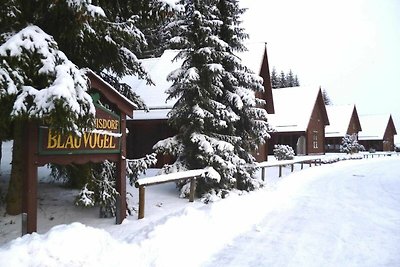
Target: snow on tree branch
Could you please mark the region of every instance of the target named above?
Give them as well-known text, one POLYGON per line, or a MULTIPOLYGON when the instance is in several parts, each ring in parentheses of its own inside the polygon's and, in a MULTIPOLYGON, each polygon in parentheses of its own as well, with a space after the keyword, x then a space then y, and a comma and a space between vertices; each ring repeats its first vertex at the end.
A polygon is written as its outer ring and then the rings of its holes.
POLYGON ((71 130, 75 131, 83 126, 78 124, 86 125, 89 118, 94 117, 95 109, 90 96, 87 92, 88 88, 88 81, 86 75, 61 52, 53 38, 44 32, 38 26, 31 25, 23 29, 8 39, 0 47, 0 83, 4 89, 1 90, 0 97, 7 95, 15 95, 16 97, 13 108, 11 112, 11 117, 27 116, 30 118, 45 118, 55 125, 59 124, 66 130, 71 130), (61 108, 64 112, 64 114, 62 122, 55 120, 61 108))

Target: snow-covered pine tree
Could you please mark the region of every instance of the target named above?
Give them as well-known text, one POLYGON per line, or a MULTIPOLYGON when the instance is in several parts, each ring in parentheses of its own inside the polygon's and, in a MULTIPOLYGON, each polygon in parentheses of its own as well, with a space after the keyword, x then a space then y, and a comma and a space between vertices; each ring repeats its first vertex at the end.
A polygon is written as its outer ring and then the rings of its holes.
POLYGON ((275 67, 274 67, 271 73, 271 84, 272 88, 281 88, 292 87, 296 87, 300 86, 299 80, 297 74, 296 76, 290 68, 288 75, 287 73, 286 75, 284 71, 281 71, 279 77, 275 68, 275 67))
POLYGON ((13 127, 13 139, 12 172, 7 195, 7 213, 17 215, 21 209, 22 177, 22 164, 24 150, 22 146, 24 139, 25 126, 30 120, 43 122, 61 131, 74 132, 84 128, 91 128, 95 110, 91 97, 87 92, 88 88, 88 81, 85 75, 59 49, 57 44, 52 37, 48 35, 36 26, 28 26, 18 32, 4 37, 5 42, 0 45, 0 101, 1 113, 6 116, 7 120, 2 119, 1 123, 13 123, 1 127, 13 127))
POLYGON ((279 88, 279 78, 275 67, 274 66, 271 72, 271 86, 273 89, 278 88, 279 88))
POLYGON ((279 87, 277 88, 283 88, 288 87, 287 85, 286 76, 284 72, 285 71, 281 71, 280 75, 279 76, 279 87))
POLYGON ((295 75, 294 80, 294 87, 299 87, 300 85, 300 83, 297 75, 295 75))
MULTIPOLYGON (((119 1, 103 1, 104 9, 97 5, 98 1, 84 0, 76 1, 62 0, 58 1, 46 0, 19 1, 15 0, 4 0, 0 12, 0 40, 2 44, 8 40, 15 34, 28 25, 37 25, 46 33, 51 35, 61 51, 71 60, 81 68, 88 67, 98 73, 120 91, 124 93, 139 106, 144 106, 126 85, 119 85, 118 78, 128 74, 135 75, 148 79, 147 75, 136 58, 135 53, 145 42, 144 36, 135 25, 137 18, 132 10, 124 9, 125 13, 119 9, 125 5, 118 6, 119 1)), ((12 178, 8 188, 18 188, 9 193, 15 197, 6 198, 11 202, 11 198, 20 201, 20 196, 16 195, 20 191, 22 175, 17 158, 23 155, 14 152, 20 148, 19 142, 15 137, 19 135, 21 131, 14 130, 14 145, 12 178)), ((26 84, 39 88, 45 85, 47 79, 44 75, 40 76, 38 72, 40 66, 32 65, 24 70, 29 80, 26 84)), ((11 109, 1 104, 1 122, 6 128, 10 128, 10 119, 11 109)), ((3 93, 0 101, 13 104, 14 98, 3 93)), ((67 119, 69 114, 64 114, 60 111, 59 117, 61 122, 67 119)), ((17 202, 13 213, 18 213, 21 205, 17 202)), ((1 70, 6 72, 7 66, 2 62, 1 70)), ((58 125, 50 123, 53 128, 58 125)), ((22 81, 11 81, 16 84, 22 81)), ((33 52, 22 50, 23 53, 33 52)), ((31 64, 27 60, 26 65, 31 64)), ((11 84, 7 79, 6 83, 11 84)))
POLYGON ((324 89, 322 89, 322 94, 323 100, 326 106, 327 105, 332 105, 332 102, 326 90, 324 89))
POLYGON ((295 81, 293 73, 291 69, 290 68, 289 72, 286 77, 286 87, 294 87, 295 85, 295 81))
POLYGON ((255 160, 251 153, 257 149, 260 144, 264 143, 266 138, 269 137, 268 132, 269 128, 266 117, 267 115, 266 111, 260 107, 265 105, 265 101, 257 98, 255 93, 264 91, 262 79, 256 74, 251 71, 239 60, 235 57, 235 53, 241 52, 246 50, 243 41, 249 37, 241 26, 242 21, 240 17, 245 11, 245 9, 239 8, 239 0, 220 0, 217 5, 220 19, 222 23, 218 34, 221 40, 228 44, 225 51, 222 56, 222 61, 223 70, 222 74, 223 92, 223 96, 220 101, 236 114, 240 119, 233 122, 231 126, 226 128, 226 134, 240 138, 238 142, 232 142, 235 148, 234 152, 237 156, 245 161, 245 165, 237 165, 236 174, 233 175, 237 181, 237 188, 245 190, 254 189, 252 175, 255 170, 253 164, 255 160))
POLYGON ((138 57, 142 58, 155 57, 160 56, 167 47, 169 38, 168 31, 164 30, 165 26, 176 18, 177 13, 182 10, 182 6, 171 1, 159 0, 126 0, 124 6, 128 6, 131 5, 130 10, 133 10, 138 17, 137 26, 143 33, 145 36, 147 44, 141 47, 140 53, 138 53, 138 57))
POLYGON ((258 101, 255 97, 254 90, 262 90, 262 82, 261 78, 249 72, 232 52, 244 49, 241 40, 246 36, 242 29, 238 28, 238 18, 242 11, 237 8, 237 1, 220 1, 214 0, 200 1, 181 0, 185 10, 180 19, 169 25, 178 33, 171 41, 183 48, 177 57, 183 59, 182 67, 172 72, 168 77, 174 83, 168 91, 169 97, 178 99, 170 113, 169 123, 179 132, 176 136, 161 141, 156 144, 155 148, 158 153, 166 153, 174 155, 177 160, 172 166, 173 170, 206 168, 211 167, 205 179, 198 181, 197 191, 201 194, 213 189, 220 190, 236 188, 249 189, 255 185, 251 183, 251 174, 254 169, 250 165, 254 159, 249 152, 267 136, 267 124, 265 120, 265 110, 256 108, 258 101), (226 28, 220 26, 225 24, 226 28))

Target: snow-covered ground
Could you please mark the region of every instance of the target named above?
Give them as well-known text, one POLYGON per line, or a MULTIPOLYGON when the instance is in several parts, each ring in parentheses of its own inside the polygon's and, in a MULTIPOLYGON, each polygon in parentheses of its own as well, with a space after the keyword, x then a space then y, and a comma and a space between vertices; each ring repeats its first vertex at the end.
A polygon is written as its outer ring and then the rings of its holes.
MULTIPOLYGON (((17 238, 21 230, 20 216, 0 216, 0 266, 400 266, 400 156, 392 156, 339 162, 300 170, 297 165, 294 173, 290 175, 290 168, 286 168, 282 178, 277 177, 277 168, 268 168, 266 187, 250 193, 234 194, 225 199, 207 205, 198 200, 193 203, 177 198, 178 194, 172 183, 148 187, 146 193, 146 212, 144 220, 137 220, 137 214, 128 217, 122 225, 113 225, 113 219, 97 219, 97 209, 81 209, 72 205, 75 192, 57 185, 41 182, 39 186, 39 204, 38 217, 39 233, 17 238)), ((0 185, 3 189, 8 171, 7 159, 3 158, 1 169, 2 177, 0 185)), ((137 207, 137 189, 128 187, 134 195, 131 201, 132 206, 137 207)), ((48 169, 42 168, 39 175, 43 182, 47 179, 48 169)))

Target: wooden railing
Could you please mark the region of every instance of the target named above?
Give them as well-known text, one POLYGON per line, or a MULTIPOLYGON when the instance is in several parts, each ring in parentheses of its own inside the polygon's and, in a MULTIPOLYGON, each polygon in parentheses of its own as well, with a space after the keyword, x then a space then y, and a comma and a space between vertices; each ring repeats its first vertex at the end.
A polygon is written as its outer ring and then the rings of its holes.
POLYGON ((315 166, 323 164, 322 163, 322 158, 317 156, 303 156, 305 157, 301 157, 291 160, 267 161, 258 163, 257 163, 256 167, 261 168, 261 177, 263 181, 265 180, 266 172, 266 168, 279 166, 279 177, 282 177, 282 167, 290 165, 291 167, 291 172, 295 171, 294 170, 294 165, 296 164, 300 164, 302 170, 304 164, 309 164, 310 168, 311 167, 313 163, 315 166))
POLYGON ((202 169, 197 170, 191 170, 168 174, 149 177, 145 177, 137 180, 134 187, 139 188, 139 206, 138 219, 144 218, 145 206, 145 190, 146 186, 148 186, 165 183, 170 182, 174 182, 182 180, 186 180, 190 179, 190 184, 189 203, 194 201, 195 190, 196 184, 196 179, 202 176, 206 171, 202 169))
POLYGON ((384 156, 382 157, 395 155, 399 156, 400 154, 399 152, 392 152, 394 151, 388 152, 383 152, 379 151, 381 152, 371 152, 373 153, 367 152, 362 152, 363 158, 367 158, 372 157, 370 158, 379 157, 384 156))

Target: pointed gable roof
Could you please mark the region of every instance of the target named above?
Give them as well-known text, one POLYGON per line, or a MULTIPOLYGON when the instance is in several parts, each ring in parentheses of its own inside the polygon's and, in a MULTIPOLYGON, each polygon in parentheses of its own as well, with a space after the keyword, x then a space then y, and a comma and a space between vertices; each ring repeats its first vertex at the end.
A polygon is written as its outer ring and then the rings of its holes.
POLYGON ((109 101, 117 106, 119 110, 123 112, 131 118, 134 110, 137 106, 131 101, 119 92, 113 87, 93 71, 89 69, 85 69, 85 72, 89 79, 91 87, 96 89, 102 93, 109 101))
POLYGON ((352 118, 356 120, 355 122, 358 129, 361 130, 361 126, 358 115, 355 105, 339 105, 341 106, 328 105, 326 108, 329 119, 330 124, 326 127, 325 132, 325 137, 343 137, 347 134, 352 118))
POLYGON ((374 115, 364 115, 360 116, 360 123, 361 121, 362 130, 359 134, 359 140, 383 140, 386 131, 390 126, 393 130, 394 134, 397 134, 395 126, 392 118, 390 114, 376 114, 374 115))
POLYGON ((320 106, 322 114, 321 113, 325 125, 329 125, 329 121, 325 106, 323 102, 322 93, 318 87, 291 87, 285 88, 273 89, 272 92, 274 101, 275 113, 268 116, 268 120, 272 127, 278 132, 304 132, 307 130, 311 117, 313 111, 316 106, 320 106))
POLYGON ((249 49, 243 52, 237 53, 238 57, 242 60, 243 65, 247 66, 251 70, 256 74, 261 76, 263 78, 264 92, 266 104, 266 109, 269 114, 274 114, 274 102, 272 94, 272 90, 268 59, 266 43, 260 43, 252 43, 244 45, 249 49))

